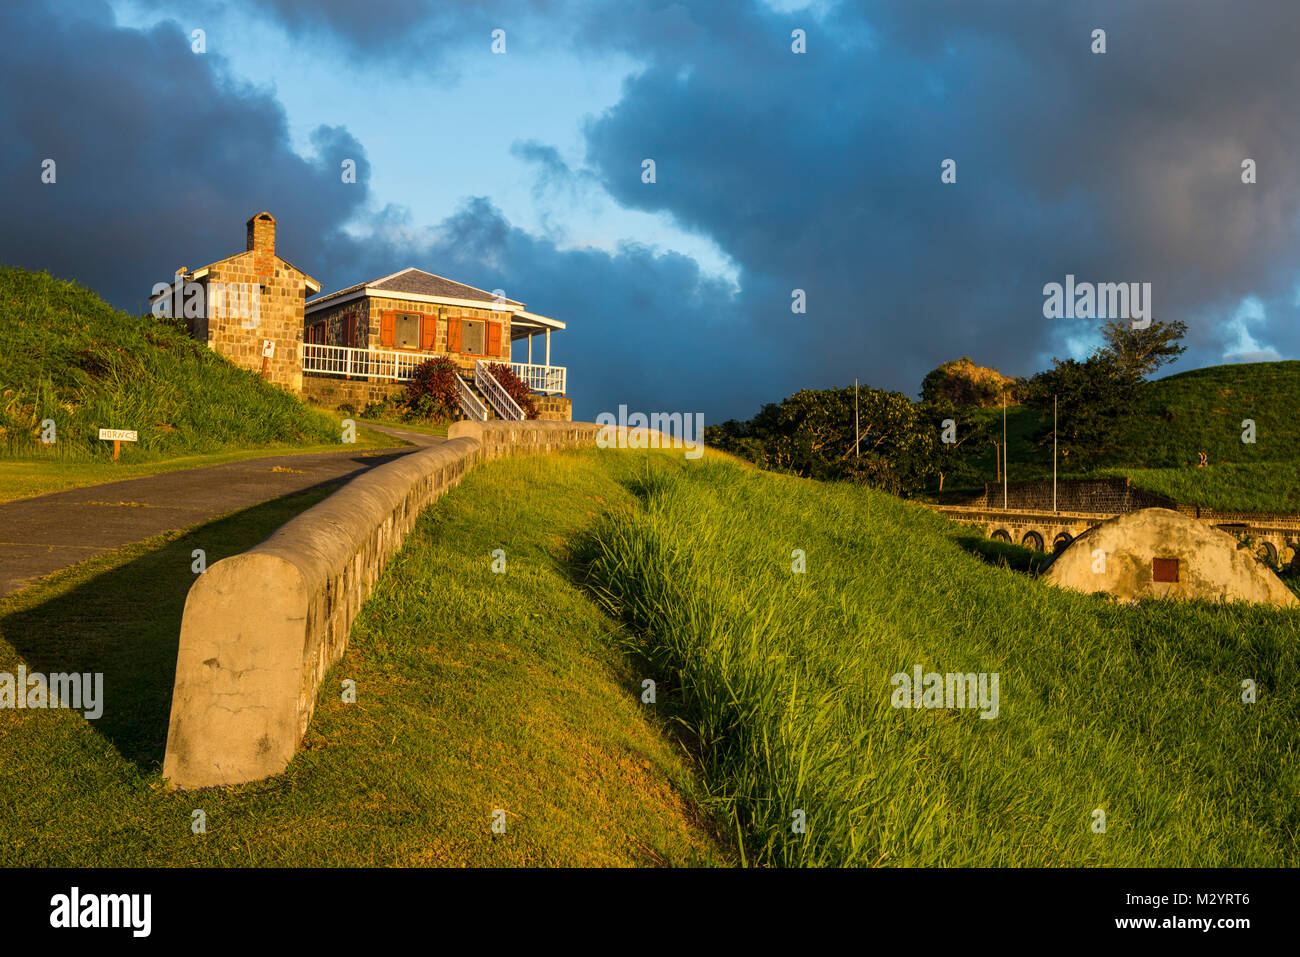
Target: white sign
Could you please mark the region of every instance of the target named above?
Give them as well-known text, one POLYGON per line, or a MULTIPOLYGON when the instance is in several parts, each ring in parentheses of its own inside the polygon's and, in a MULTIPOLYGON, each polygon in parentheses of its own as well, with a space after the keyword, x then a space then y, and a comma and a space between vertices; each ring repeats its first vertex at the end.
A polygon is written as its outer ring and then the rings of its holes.
POLYGON ((99 440, 133 441, 137 441, 137 432, 132 430, 99 429, 99 440))
POLYGON ((262 355, 265 358, 271 358, 274 354, 275 344, 273 340, 263 340, 262 355))

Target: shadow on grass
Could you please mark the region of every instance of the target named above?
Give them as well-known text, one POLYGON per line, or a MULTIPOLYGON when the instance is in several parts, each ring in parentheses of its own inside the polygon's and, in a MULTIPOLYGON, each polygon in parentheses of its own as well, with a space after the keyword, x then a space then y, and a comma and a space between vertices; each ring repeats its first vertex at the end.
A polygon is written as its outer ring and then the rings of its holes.
POLYGON ((91 724, 127 760, 147 773, 160 769, 167 734, 180 627, 186 596, 195 579, 193 550, 203 549, 207 566, 258 544, 289 519, 327 496, 340 482, 332 482, 244 510, 186 532, 171 533, 69 569, 0 602, 0 635, 23 657, 30 673, 103 673, 103 714, 91 724))
POLYGON ((989 564, 1036 576, 1053 557, 1040 551, 1011 543, 997 541, 978 535, 958 535, 953 539, 958 546, 989 564))

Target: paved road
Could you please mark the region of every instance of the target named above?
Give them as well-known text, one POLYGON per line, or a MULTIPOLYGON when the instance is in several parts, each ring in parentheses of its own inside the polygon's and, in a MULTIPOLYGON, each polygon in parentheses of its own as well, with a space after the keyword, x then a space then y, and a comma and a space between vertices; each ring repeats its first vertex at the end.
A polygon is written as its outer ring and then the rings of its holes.
MULTIPOLYGON (((0 596, 10 594, 53 572, 156 535, 204 523, 225 514, 326 483, 346 480, 416 449, 408 448, 272 456, 95 485, 0 504, 0 596)), ((438 437, 365 423, 374 429, 424 447, 444 440, 438 437)))

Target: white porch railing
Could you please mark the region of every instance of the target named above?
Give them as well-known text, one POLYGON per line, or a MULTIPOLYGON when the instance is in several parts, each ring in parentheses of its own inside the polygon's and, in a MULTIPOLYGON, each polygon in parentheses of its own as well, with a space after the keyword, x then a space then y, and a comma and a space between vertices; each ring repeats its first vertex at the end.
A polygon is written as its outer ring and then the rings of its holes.
POLYGON ((411 378, 414 369, 423 362, 434 357, 428 354, 396 351, 371 350, 338 346, 303 343, 303 372, 352 376, 361 378, 403 380, 411 378))
POLYGON ((486 362, 478 360, 475 364, 475 384, 497 413, 504 420, 523 420, 525 416, 522 410, 491 373, 486 362))
MULTIPOLYGON (((328 345, 303 343, 303 372, 375 379, 408 380, 417 366, 428 359, 439 357, 433 354, 386 350, 375 350, 328 345)), ((522 363, 508 363, 510 367, 527 387, 538 392, 552 394, 567 394, 567 367, 522 363)))
POLYGON ((488 421, 488 410, 461 376, 458 373, 455 377, 461 408, 470 419, 476 421, 488 421))
POLYGON ((566 367, 551 366, 525 363, 511 363, 510 365, 515 374, 532 390, 551 394, 565 394, 567 390, 566 385, 567 372, 566 367))

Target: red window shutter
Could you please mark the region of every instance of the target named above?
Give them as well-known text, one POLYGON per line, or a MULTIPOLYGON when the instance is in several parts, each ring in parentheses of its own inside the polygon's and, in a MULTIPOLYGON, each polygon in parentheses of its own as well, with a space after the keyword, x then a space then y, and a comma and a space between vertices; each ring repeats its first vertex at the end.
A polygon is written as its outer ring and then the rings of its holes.
POLYGON ((435 316, 429 315, 424 315, 421 320, 421 349, 425 351, 432 351, 435 346, 436 320, 435 316))
POLYGON ((461 320, 457 318, 452 318, 448 320, 448 351, 457 352, 461 351, 461 320))
POLYGON ((395 313, 391 311, 383 311, 381 314, 381 345, 385 347, 393 347, 395 340, 395 313))
POLYGON ((495 322, 487 322, 487 354, 491 356, 498 356, 501 346, 501 327, 499 323, 495 322))

